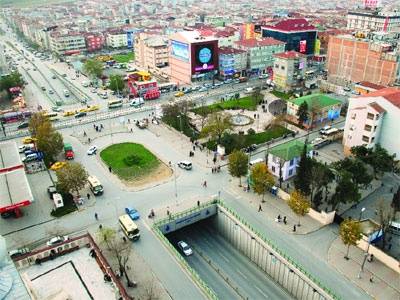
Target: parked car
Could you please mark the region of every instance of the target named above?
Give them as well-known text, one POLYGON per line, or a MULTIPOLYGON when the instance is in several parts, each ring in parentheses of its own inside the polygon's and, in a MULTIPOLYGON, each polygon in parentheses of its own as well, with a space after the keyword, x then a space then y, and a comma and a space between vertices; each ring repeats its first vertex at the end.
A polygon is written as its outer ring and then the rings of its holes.
POLYGON ((97 152, 97 147, 95 146, 90 147, 87 151, 87 155, 95 155, 97 152))
POLYGON ((204 86, 202 87, 200 87, 198 91, 200 92, 204 92, 208 90, 208 88, 204 86))
POLYGON ((63 110, 59 107, 55 106, 51 108, 52 110, 52 111, 56 112, 60 112, 63 110))
POLYGON ((126 207, 125 209, 125 213, 129 215, 132 220, 137 220, 141 217, 140 216, 139 212, 135 209, 130 207, 126 207))
POLYGON ((192 163, 189 161, 181 161, 179 162, 178 163, 178 167, 179 167, 186 170, 191 170, 192 168, 192 163))
POLYGON ((1 213, 1 217, 5 219, 7 219, 12 217, 16 217, 15 211, 13 210, 8 210, 10 211, 3 212, 1 213))
POLYGON ((85 112, 78 112, 77 115, 76 113, 74 117, 76 118, 80 118, 85 116, 88 114, 85 112))
POLYGON ((17 129, 22 129, 30 127, 29 126, 29 122, 24 122, 20 123, 17 127, 17 129))
POLYGON ((48 245, 46 246, 51 246, 59 244, 68 240, 69 237, 67 236, 56 236, 52 238, 46 243, 48 245))
POLYGON ((257 145, 255 144, 253 144, 249 146, 244 149, 245 154, 246 153, 249 153, 255 151, 257 149, 257 145))
POLYGON ((331 125, 327 125, 325 126, 319 130, 319 133, 323 135, 324 134, 333 127, 329 126, 331 125))
POLYGON ((47 91, 50 93, 48 94, 54 94, 54 91, 52 90, 47 91))
POLYGON ((30 249, 28 248, 20 248, 18 249, 17 249, 9 251, 9 256, 12 258, 16 258, 25 254, 26 254, 30 253, 30 249))
POLYGON ((52 75, 52 79, 56 79, 57 78, 56 75, 52 75))
POLYGON ((185 95, 185 93, 181 91, 178 92, 174 94, 176 95, 173 96, 177 97, 181 97, 185 95))
POLYGON ((74 115, 76 113, 73 111, 67 111, 65 112, 64 112, 63 116, 66 117, 74 115))
POLYGON ((41 87, 42 91, 45 91, 47 89, 43 86, 41 87))
POLYGON ((33 161, 38 160, 39 157, 37 153, 33 153, 26 156, 27 157, 22 158, 22 162, 29 162, 33 161))
POLYGON ((268 74, 261 74, 261 76, 260 74, 258 78, 260 79, 264 79, 268 78, 268 74))
POLYGON ((140 107, 146 103, 144 102, 143 98, 139 98, 141 97, 133 99, 130 103, 130 106, 136 107, 136 108, 140 107))
POLYGON ((193 250, 191 248, 187 243, 183 241, 179 241, 178 244, 178 246, 180 249, 185 255, 185 256, 189 256, 193 254, 193 250))
POLYGON ((100 108, 100 106, 98 105, 91 105, 93 106, 89 106, 87 109, 88 112, 93 111, 99 110, 100 108))
POLYGON ((62 168, 66 165, 66 162, 62 161, 60 162, 56 162, 52 165, 51 165, 50 169, 54 171, 56 171, 62 168))

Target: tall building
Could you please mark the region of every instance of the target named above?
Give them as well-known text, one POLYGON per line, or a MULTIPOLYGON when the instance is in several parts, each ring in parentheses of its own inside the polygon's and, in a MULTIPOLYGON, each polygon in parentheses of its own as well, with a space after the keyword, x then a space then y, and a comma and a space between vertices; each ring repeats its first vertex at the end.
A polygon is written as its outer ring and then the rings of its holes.
POLYGON ((140 66, 148 70, 153 70, 159 67, 163 67, 168 65, 169 59, 169 54, 168 39, 158 35, 151 35, 144 33, 138 33, 135 38, 135 46, 134 50, 135 52, 135 62, 140 66))
POLYGON ((346 119, 343 140, 345 154, 350 154, 351 147, 364 145, 372 149, 378 143, 391 154, 396 154, 396 157, 400 157, 400 139, 398 137, 400 114, 400 88, 386 88, 372 92, 360 97, 350 98, 346 119))
POLYGON ((371 10, 359 10, 355 11, 349 11, 347 17, 347 29, 354 30, 364 30, 379 31, 394 32, 400 30, 400 12, 391 12, 371 10))
POLYGON ((218 40, 214 37, 202 37, 198 31, 182 31, 171 35, 169 43, 170 50, 169 57, 169 61, 171 77, 172 80, 180 84, 189 84, 192 82, 210 80, 214 78, 218 73, 219 66, 218 59, 218 40))
POLYGON ((295 51, 303 54, 310 55, 314 54, 316 39, 317 41, 317 29, 312 25, 305 19, 288 19, 284 20, 280 20, 266 25, 261 27, 263 37, 271 37, 278 40, 282 41, 286 44, 285 51, 295 51))
POLYGON ((106 43, 108 47, 113 48, 123 48, 128 46, 128 36, 126 32, 122 30, 113 30, 106 33, 106 43))
POLYGON ((329 81, 341 84, 348 82, 355 82, 366 81, 380 85, 392 85, 400 81, 399 54, 393 44, 386 42, 375 42, 371 40, 361 39, 348 35, 341 35, 337 36, 330 36, 329 40, 327 58, 327 66, 329 81))
POLYGON ((305 78, 305 74, 307 65, 307 57, 300 53, 293 51, 289 51, 282 53, 278 53, 274 55, 273 76, 273 81, 277 89, 285 91, 291 91, 296 88, 300 88, 303 87, 303 83, 305 78))

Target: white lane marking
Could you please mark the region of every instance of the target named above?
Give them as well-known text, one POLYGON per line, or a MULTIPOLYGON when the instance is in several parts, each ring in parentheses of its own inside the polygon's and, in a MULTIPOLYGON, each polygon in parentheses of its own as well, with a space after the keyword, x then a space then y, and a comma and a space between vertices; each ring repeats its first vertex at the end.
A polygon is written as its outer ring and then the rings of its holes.
POLYGON ((254 287, 267 299, 268 297, 269 299, 268 295, 267 295, 257 286, 254 287))
POLYGON ((244 278, 247 279, 247 278, 241 271, 237 269, 236 271, 244 278))
POLYGON ((222 254, 220 254, 225 261, 229 263, 229 259, 227 257, 222 254))

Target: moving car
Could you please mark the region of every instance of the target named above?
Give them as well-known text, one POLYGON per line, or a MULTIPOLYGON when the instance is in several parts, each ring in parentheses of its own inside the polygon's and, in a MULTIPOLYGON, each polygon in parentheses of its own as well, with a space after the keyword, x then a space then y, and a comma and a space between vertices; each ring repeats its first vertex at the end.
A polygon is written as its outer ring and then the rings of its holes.
POLYGON ((201 92, 204 92, 208 90, 208 88, 204 86, 202 87, 197 91, 201 92))
POLYGON ((319 133, 323 135, 324 134, 333 127, 329 126, 331 125, 326 125, 328 126, 324 126, 324 127, 320 129, 319 133))
POLYGON ((77 115, 76 113, 74 117, 76 118, 80 118, 85 116, 88 114, 85 112, 78 112, 77 115))
POLYGON ((46 246, 51 246, 62 243, 63 242, 67 241, 69 237, 67 236, 56 236, 52 238, 46 243, 48 245, 46 246))
POLYGON ((54 91, 52 90, 47 91, 50 93, 48 94, 54 94, 54 91))
POLYGON ((70 95, 70 94, 68 90, 64 90, 63 92, 65 97, 69 97, 70 95))
POLYGON ((98 105, 91 105, 93 106, 89 106, 87 109, 88 112, 95 111, 100 109, 100 106, 98 105))
POLYGON ((27 145, 22 145, 18 147, 19 151, 19 153, 23 153, 28 150, 30 150, 34 148, 34 144, 25 144, 27 145))
POLYGON ((41 88, 44 92, 46 89, 43 85, 41 88))
POLYGON ((56 75, 52 75, 52 79, 56 79, 57 78, 56 75))
POLYGON ((58 170, 62 168, 66 165, 66 162, 62 162, 64 161, 60 162, 56 162, 49 168, 54 171, 58 170))
POLYGON ((75 114, 75 112, 71 111, 66 111, 63 116, 66 117, 71 116, 75 114))
POLYGON ((87 155, 95 155, 97 151, 97 147, 95 146, 90 147, 87 151, 87 155))
POLYGON ((183 169, 187 170, 191 170, 192 168, 192 163, 189 161, 180 161, 179 163, 178 161, 178 166, 183 169))
POLYGON ((20 248, 18 249, 17 249, 9 251, 9 255, 11 258, 15 258, 23 255, 26 254, 30 253, 30 249, 28 248, 20 248))
POLYGON ((245 154, 246 153, 249 153, 255 151, 257 149, 257 145, 255 144, 253 144, 249 146, 244 149, 245 154))
POLYGON ((95 88, 93 88, 89 91, 92 93, 97 93, 97 89, 95 88))
POLYGON ((180 249, 185 255, 185 256, 189 256, 193 254, 193 251, 187 243, 183 241, 179 241, 178 244, 178 246, 180 249))
POLYGON ((181 91, 178 92, 174 94, 176 95, 173 96, 177 97, 181 97, 185 95, 185 93, 181 91))
POLYGON ((130 106, 132 106, 136 108, 141 107, 145 103, 143 98, 137 98, 133 99, 130 103, 130 106))
POLYGON ((33 153, 26 156, 27 157, 22 158, 22 162, 29 162, 37 160, 39 157, 37 153, 33 153))
POLYGON ((125 213, 133 220, 138 220, 140 218, 140 214, 139 213, 136 209, 130 207, 126 207, 125 209, 125 213))
POLYGON ((261 74, 261 76, 260 74, 258 78, 260 79, 264 79, 268 78, 268 74, 261 74))

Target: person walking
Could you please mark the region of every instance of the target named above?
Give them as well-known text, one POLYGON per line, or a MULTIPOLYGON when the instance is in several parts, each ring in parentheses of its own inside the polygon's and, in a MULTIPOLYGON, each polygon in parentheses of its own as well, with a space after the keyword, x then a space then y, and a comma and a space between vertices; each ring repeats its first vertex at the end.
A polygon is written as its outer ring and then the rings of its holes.
POLYGON ((98 220, 98 214, 96 212, 95 215, 94 215, 96 220, 98 220))
POLYGON ((283 221, 283 222, 286 226, 287 222, 287 218, 288 217, 284 216, 283 221))
POLYGON ((296 232, 296 225, 294 225, 293 228, 293 232, 296 232))
POLYGON ((207 185, 207 181, 204 181, 203 183, 203 187, 205 187, 206 189, 207 185))
POLYGON ((259 204, 258 212, 263 211, 262 208, 261 204, 259 204))
POLYGON ((87 198, 89 201, 90 197, 90 194, 88 192, 87 194, 87 198))

